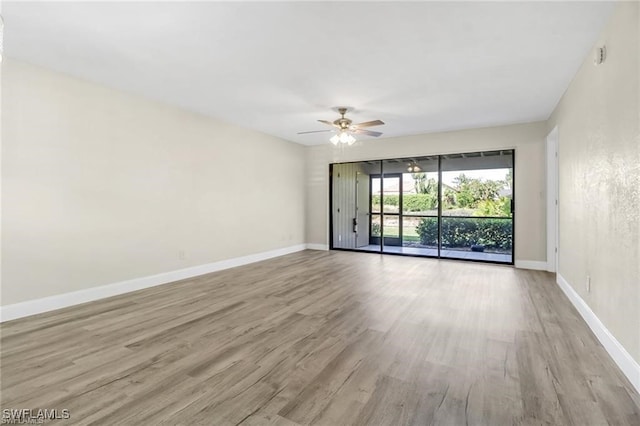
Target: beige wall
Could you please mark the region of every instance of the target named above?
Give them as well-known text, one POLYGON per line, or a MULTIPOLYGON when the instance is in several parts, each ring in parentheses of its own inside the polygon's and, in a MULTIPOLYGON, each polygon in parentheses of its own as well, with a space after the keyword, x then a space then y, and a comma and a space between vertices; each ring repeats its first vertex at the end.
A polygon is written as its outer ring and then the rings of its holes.
POLYGON ((356 142, 352 147, 342 148, 328 144, 307 148, 307 192, 306 229, 307 243, 328 245, 328 171, 330 163, 438 154, 471 152, 500 149, 515 149, 515 260, 546 262, 545 173, 545 150, 546 122, 431 134, 375 140, 370 139, 356 142))
POLYGON ((639 103, 640 48, 638 28, 640 24, 639 3, 625 2, 618 5, 596 45, 606 44, 607 58, 605 64, 595 67, 592 55, 587 58, 547 123, 550 131, 557 124, 559 133, 559 272, 585 301, 604 324, 635 359, 640 362, 640 117, 639 103), (586 278, 591 275, 591 292, 586 292, 586 278))
POLYGON ((25 64, 5 59, 3 64, 2 119, 2 226, 2 306, 14 303, 304 243, 304 147, 208 118, 25 64), (179 250, 185 250, 185 259, 179 259, 179 250))

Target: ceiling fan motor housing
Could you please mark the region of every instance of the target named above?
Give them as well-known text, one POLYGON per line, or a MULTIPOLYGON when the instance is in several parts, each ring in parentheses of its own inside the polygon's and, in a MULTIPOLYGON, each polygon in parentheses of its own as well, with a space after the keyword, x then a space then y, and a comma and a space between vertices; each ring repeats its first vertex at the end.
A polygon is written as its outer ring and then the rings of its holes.
POLYGON ((348 130, 352 123, 352 120, 348 119, 343 116, 347 113, 347 108, 343 107, 339 107, 337 111, 341 114, 341 118, 338 119, 333 122, 336 126, 339 126, 341 130, 348 130))
POLYGON ((352 120, 345 118, 341 118, 339 119, 338 119, 333 122, 335 125, 340 127, 340 129, 344 130, 348 130, 352 122, 352 120))

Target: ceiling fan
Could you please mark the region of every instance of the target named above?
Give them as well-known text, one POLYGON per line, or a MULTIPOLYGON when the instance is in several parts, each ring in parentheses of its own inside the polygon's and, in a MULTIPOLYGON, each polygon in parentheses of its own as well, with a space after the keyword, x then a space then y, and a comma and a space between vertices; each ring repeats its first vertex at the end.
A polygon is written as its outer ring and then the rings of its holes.
POLYGON ((345 107, 336 108, 341 115, 340 118, 332 122, 325 120, 317 120, 322 123, 333 127, 335 129, 299 132, 298 134, 303 134, 327 132, 336 132, 336 134, 329 139, 335 146, 339 143, 352 145, 356 140, 353 134, 361 134, 375 137, 379 137, 383 133, 362 129, 365 127, 371 127, 386 124, 380 120, 375 120, 352 125, 352 120, 345 117, 345 115, 349 109, 345 107))

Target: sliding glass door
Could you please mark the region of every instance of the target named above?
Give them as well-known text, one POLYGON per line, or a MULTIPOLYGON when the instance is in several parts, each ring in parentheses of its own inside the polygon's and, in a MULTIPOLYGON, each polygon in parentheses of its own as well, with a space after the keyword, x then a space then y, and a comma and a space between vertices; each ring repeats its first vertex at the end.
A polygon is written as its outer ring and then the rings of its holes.
POLYGON ((494 152, 448 155, 441 159, 442 190, 441 199, 442 204, 441 225, 441 257, 448 258, 479 260, 512 263, 513 221, 513 151, 492 151, 494 152))
POLYGON ((331 248, 411 255, 506 263, 513 263, 513 150, 404 158, 354 163, 331 164, 331 248))

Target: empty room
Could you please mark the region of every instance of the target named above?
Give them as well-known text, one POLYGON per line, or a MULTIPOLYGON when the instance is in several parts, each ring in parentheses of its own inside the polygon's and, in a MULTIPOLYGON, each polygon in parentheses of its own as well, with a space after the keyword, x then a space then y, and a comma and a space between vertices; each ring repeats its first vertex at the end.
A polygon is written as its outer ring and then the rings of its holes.
POLYGON ((1 1, 1 143, 0 415, 2 424, 109 425, 640 425, 640 3, 636 1, 483 2, 145 1, 1 1))

